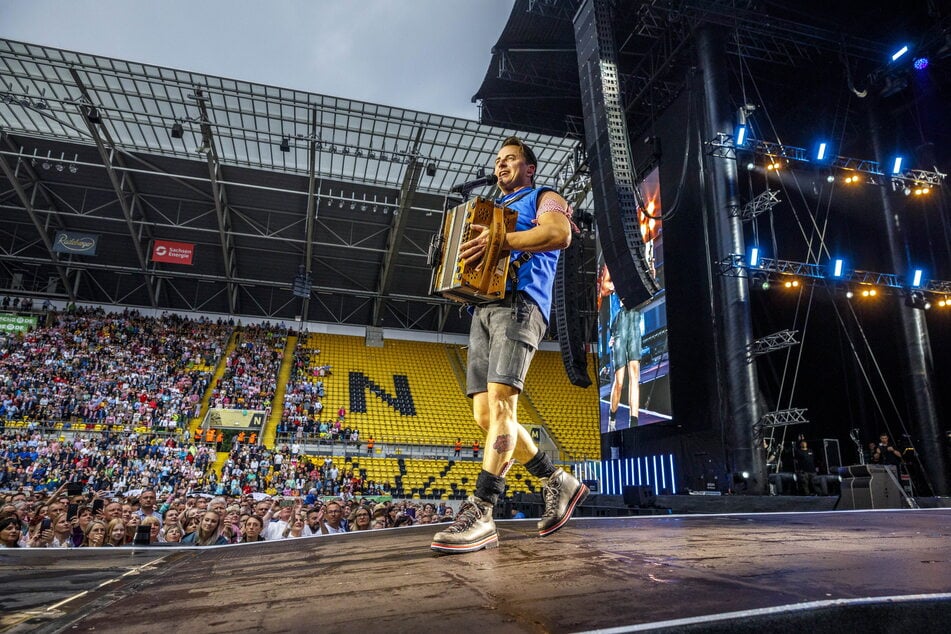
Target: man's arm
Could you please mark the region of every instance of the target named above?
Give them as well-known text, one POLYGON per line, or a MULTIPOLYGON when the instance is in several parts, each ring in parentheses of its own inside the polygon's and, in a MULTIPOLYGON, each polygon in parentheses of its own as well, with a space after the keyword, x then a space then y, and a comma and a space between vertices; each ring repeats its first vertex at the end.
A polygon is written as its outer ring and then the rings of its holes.
MULTIPOLYGON (((503 248, 527 252, 540 252, 564 249, 570 245, 571 237, 571 226, 568 216, 568 205, 564 198, 552 191, 546 191, 539 197, 538 204, 539 213, 535 227, 527 230, 506 233, 503 248)), ((476 264, 484 257, 490 228, 480 225, 473 224, 472 229, 480 232, 477 237, 460 245, 460 256, 470 264, 476 264)))

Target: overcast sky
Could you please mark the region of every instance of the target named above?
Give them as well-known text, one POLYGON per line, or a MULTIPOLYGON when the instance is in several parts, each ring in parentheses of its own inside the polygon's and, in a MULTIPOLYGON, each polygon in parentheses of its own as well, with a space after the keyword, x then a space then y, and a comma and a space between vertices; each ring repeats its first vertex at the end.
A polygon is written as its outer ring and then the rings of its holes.
POLYGON ((511 11, 513 0, 172 0, 0 0, 0 37, 55 47, 336 96, 476 120, 477 108, 470 98, 479 88, 489 65, 491 52, 511 11))

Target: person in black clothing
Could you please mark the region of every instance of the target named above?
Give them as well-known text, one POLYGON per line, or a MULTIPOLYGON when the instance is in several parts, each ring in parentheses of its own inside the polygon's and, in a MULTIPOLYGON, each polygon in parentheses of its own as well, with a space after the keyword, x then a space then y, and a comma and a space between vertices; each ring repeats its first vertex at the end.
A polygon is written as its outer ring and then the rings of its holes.
POLYGON ((799 444, 795 452, 794 457, 798 488, 801 495, 810 495, 815 493, 815 480, 816 470, 815 457, 813 452, 809 447, 807 442, 800 437, 799 444))
POLYGON ((872 450, 872 462, 897 467, 903 463, 901 451, 896 448, 890 440, 888 434, 882 433, 879 437, 879 443, 872 450))

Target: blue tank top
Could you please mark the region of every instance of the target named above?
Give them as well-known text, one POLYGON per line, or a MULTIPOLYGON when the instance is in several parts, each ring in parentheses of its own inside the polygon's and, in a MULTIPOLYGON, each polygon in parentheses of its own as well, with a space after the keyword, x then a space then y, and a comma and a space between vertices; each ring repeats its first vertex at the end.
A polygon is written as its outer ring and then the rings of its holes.
MULTIPOLYGON (((525 292, 539 307, 541 314, 548 324, 552 300, 553 286, 560 250, 531 253, 531 257, 518 267, 518 277, 517 290, 525 292)), ((535 227, 538 196, 545 191, 554 189, 547 187, 534 188, 526 196, 524 188, 497 199, 495 203, 505 205, 508 200, 516 200, 507 207, 519 212, 515 231, 529 230, 535 227)), ((517 259, 522 252, 513 250, 511 260, 517 259)))

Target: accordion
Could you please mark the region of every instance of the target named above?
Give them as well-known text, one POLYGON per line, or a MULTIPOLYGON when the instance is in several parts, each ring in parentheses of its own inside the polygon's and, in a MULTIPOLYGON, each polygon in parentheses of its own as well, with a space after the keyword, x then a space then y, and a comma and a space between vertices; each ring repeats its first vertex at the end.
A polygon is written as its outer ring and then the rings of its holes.
POLYGON ((497 301, 504 298, 510 263, 510 251, 502 248, 505 234, 515 229, 518 212, 507 207, 498 206, 490 199, 476 197, 447 211, 444 216, 442 231, 434 236, 429 249, 429 264, 433 269, 430 294, 438 294, 455 301, 468 304, 476 304, 497 301), (460 246, 476 236, 469 233, 472 224, 485 226, 490 228, 485 254, 481 262, 475 266, 468 264, 460 258, 460 246))

